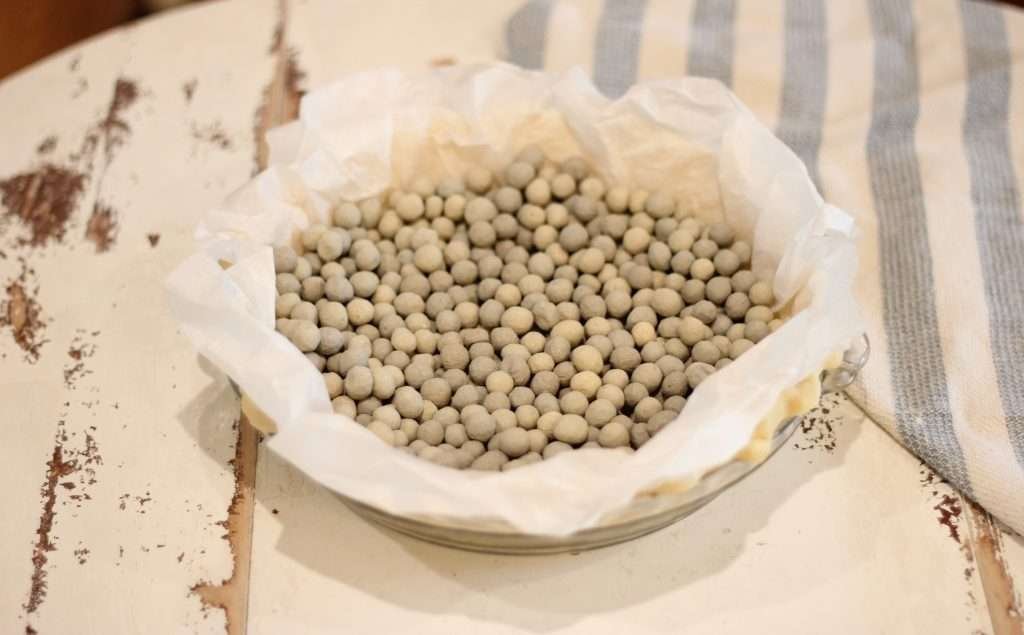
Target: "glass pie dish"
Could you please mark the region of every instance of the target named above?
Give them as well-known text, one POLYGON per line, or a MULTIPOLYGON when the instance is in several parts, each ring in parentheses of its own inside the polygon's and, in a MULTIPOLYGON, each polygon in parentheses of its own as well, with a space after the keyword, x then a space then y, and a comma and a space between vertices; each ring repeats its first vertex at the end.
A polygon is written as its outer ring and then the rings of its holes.
MULTIPOLYGON (((802 419, 799 415, 781 421, 770 440, 770 447, 758 460, 734 459, 708 472, 694 485, 683 491, 660 492, 652 496, 637 496, 624 508, 606 517, 595 526, 563 537, 523 533, 504 523, 482 519, 475 521, 419 516, 398 516, 340 494, 342 501, 358 515, 368 520, 406 535, 440 545, 479 552, 520 555, 536 555, 583 551, 612 545, 643 536, 681 520, 712 501, 720 494, 752 473, 790 439, 802 419)), ((821 372, 821 388, 824 393, 841 391, 852 383, 868 359, 870 347, 866 336, 862 336, 844 355, 836 367, 821 372)))

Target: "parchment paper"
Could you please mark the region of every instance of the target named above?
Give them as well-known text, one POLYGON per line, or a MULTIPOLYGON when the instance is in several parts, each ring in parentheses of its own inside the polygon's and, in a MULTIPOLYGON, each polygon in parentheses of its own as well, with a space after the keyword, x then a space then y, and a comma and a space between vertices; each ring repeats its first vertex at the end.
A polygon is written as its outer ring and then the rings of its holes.
POLYGON ((782 391, 819 370, 829 354, 842 350, 863 330, 851 287, 856 267, 853 219, 821 200, 799 160, 717 81, 692 78, 637 85, 615 102, 602 97, 581 70, 553 76, 495 63, 411 73, 384 70, 354 74, 304 97, 299 120, 270 132, 271 166, 206 215, 196 234, 200 248, 166 280, 172 310, 196 348, 224 371, 280 428, 266 444, 319 482, 343 494, 394 513, 501 519, 526 532, 562 535, 590 526, 646 488, 669 480, 690 481, 738 454, 782 391), (754 245, 754 270, 771 276, 780 306, 791 302, 792 318, 738 360, 703 383, 689 398, 682 415, 634 454, 601 450, 578 451, 514 471, 486 474, 443 468, 388 447, 361 426, 333 412, 320 374, 274 327, 275 283, 270 245, 285 243, 310 222, 325 220, 336 202, 365 198, 418 177, 460 174, 476 163, 498 170, 527 144, 537 144, 556 161, 582 154, 609 183, 671 191, 703 218, 724 218, 754 245), (218 260, 235 263, 224 270, 218 260))

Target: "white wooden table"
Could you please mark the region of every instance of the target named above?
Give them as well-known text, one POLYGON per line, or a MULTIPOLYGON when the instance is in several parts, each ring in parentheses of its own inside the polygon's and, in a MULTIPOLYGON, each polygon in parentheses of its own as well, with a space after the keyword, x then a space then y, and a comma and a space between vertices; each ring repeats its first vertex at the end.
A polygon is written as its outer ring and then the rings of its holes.
POLYGON ((281 6, 268 1, 213 3, 167 14, 86 42, 0 83, 0 219, 0 492, 0 633, 230 632, 463 633, 659 633, 834 632, 1021 633, 1024 543, 957 495, 842 398, 828 405, 762 470, 681 524, 625 545, 583 554, 532 558, 474 555, 428 545, 368 526, 325 490, 258 445, 225 380, 192 351, 165 310, 161 280, 192 248, 191 231, 200 214, 252 174, 263 155, 256 141, 266 128, 294 116, 300 89, 321 85, 339 72, 390 64, 407 67, 495 58, 503 21, 518 2, 339 2, 310 0, 281 6))

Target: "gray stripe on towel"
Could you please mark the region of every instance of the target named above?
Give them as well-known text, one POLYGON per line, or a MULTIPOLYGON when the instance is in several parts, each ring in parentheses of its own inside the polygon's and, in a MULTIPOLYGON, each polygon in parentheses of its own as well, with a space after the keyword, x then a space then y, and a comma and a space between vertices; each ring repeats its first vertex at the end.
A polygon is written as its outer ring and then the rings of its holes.
POLYGON ((733 77, 735 0, 697 0, 693 12, 690 30, 687 74, 718 79, 727 86, 731 86, 733 77))
POLYGON ((804 163, 813 182, 820 189, 818 162, 826 104, 828 55, 825 0, 785 0, 784 69, 780 114, 776 135, 793 150, 804 163))
POLYGON ((595 84, 607 97, 616 98, 624 94, 637 79, 639 52, 643 31, 643 22, 647 4, 646 0, 605 0, 598 24, 595 38, 594 65, 593 71, 595 84))
POLYGON ((953 424, 946 373, 939 334, 929 237, 919 165, 915 150, 914 133, 919 114, 918 75, 913 18, 909 0, 869 0, 870 14, 875 43, 873 111, 867 142, 867 158, 879 228, 880 283, 883 294, 883 320, 888 346, 891 378, 894 395, 896 428, 907 447, 967 494, 972 490, 962 451, 953 424))
POLYGON ((507 53, 509 61, 527 69, 538 70, 543 68, 549 20, 551 11, 552 0, 530 0, 508 20, 506 28, 506 37, 507 53))
POLYGON ((968 84, 963 133, 965 152, 970 170, 977 244, 984 283, 994 368, 1010 441, 1019 463, 1024 467, 1024 379, 1021 375, 1021 366, 1024 362, 1024 222, 1021 215, 1021 202, 1010 150, 1009 112, 1011 83, 1010 70, 1012 63, 1004 14, 999 8, 966 1, 962 6, 968 84))

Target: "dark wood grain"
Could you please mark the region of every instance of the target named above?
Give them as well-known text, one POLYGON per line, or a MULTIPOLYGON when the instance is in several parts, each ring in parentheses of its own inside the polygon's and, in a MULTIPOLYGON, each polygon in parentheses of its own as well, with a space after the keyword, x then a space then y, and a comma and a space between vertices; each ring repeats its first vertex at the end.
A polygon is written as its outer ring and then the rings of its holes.
POLYGON ((139 0, 3 0, 0 4, 0 79, 58 50, 97 33, 135 18, 142 13, 139 0))

